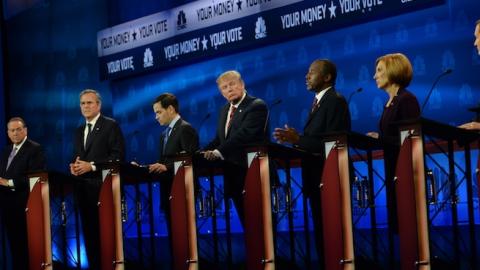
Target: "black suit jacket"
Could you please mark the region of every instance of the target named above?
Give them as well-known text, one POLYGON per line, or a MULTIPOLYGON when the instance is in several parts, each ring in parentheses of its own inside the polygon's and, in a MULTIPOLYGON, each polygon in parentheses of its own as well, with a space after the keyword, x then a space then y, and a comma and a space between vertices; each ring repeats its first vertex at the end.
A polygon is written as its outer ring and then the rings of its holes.
MULTIPOLYGON (((74 153, 73 160, 75 160, 78 155, 81 160, 89 162, 99 163, 111 161, 124 161, 125 148, 123 135, 117 122, 110 118, 100 115, 92 130, 84 148, 84 136, 85 124, 84 124, 77 128, 74 141, 74 153)), ((98 170, 94 172, 90 172, 80 176, 83 178, 101 178, 101 170, 98 170)))
POLYGON ((196 130, 186 121, 180 118, 175 124, 172 130, 165 146, 165 151, 163 148, 165 136, 165 132, 163 132, 160 139, 159 154, 159 163, 165 164, 168 170, 162 174, 160 183, 161 187, 161 208, 168 211, 168 200, 173 181, 173 167, 174 157, 179 154, 185 153, 186 154, 192 154, 199 149, 199 139, 196 130))
POLYGON ((246 95, 244 99, 239 105, 233 116, 227 137, 225 137, 225 126, 230 105, 229 103, 225 104, 221 110, 218 121, 216 136, 204 149, 209 150, 218 149, 224 157, 226 161, 242 167, 247 168, 247 160, 244 145, 259 144, 269 141, 265 129, 268 112, 267 106, 263 100, 252 96, 246 95))
POLYGON ((323 96, 319 102, 319 106, 310 114, 304 127, 304 132, 296 146, 296 147, 312 153, 319 153, 320 157, 315 160, 306 159, 302 160, 302 172, 304 195, 311 196, 312 192, 319 189, 321 174, 323 168, 324 154, 324 146, 322 142, 322 134, 331 132, 342 131, 350 131, 351 125, 350 113, 345 98, 331 87, 323 96))
POLYGON ((15 188, 15 192, 28 192, 29 186, 26 173, 30 171, 41 170, 46 169, 46 161, 41 146, 37 143, 27 138, 27 139, 13 159, 8 169, 6 169, 8 158, 14 145, 10 145, 4 149, 0 158, 0 177, 7 179, 13 179, 15 188))

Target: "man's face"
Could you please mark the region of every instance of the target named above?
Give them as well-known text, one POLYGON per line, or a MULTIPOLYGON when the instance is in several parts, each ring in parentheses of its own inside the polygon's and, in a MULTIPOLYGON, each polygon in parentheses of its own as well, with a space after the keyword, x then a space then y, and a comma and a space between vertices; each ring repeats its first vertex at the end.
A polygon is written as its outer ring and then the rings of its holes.
POLYGON ((21 121, 12 121, 8 123, 7 127, 7 131, 9 139, 15 144, 17 145, 21 143, 27 135, 27 129, 23 124, 21 121))
POLYGON ((474 46, 476 46, 479 56, 480 54, 480 24, 477 24, 475 30, 474 35, 475 37, 474 46))
POLYGON ((81 111, 82 115, 86 118, 87 121, 91 121, 94 118, 100 113, 101 105, 100 101, 98 100, 96 95, 93 93, 86 93, 80 97, 80 103, 81 111))
POLYGON ((240 79, 235 76, 226 76, 219 80, 218 83, 218 87, 222 94, 225 99, 229 102, 233 104, 234 104, 238 103, 241 99, 243 95, 244 91, 244 84, 240 79))
POLYGON ((321 62, 315 62, 310 65, 308 72, 305 77, 306 81, 306 85, 307 89, 314 92, 318 92, 326 88, 327 83, 324 81, 327 80, 328 82, 328 77, 326 77, 331 75, 324 76, 323 73, 323 66, 321 62))
POLYGON ((161 103, 159 102, 158 102, 153 105, 153 110, 155 114, 155 118, 160 124, 161 125, 166 126, 170 124, 174 117, 174 109, 172 106, 168 106, 166 109, 162 107, 161 103))
POLYGON ((390 83, 388 77, 386 73, 386 66, 384 62, 385 61, 379 61, 376 67, 376 71, 374 77, 375 80, 378 88, 381 89, 385 89, 389 84, 390 83))

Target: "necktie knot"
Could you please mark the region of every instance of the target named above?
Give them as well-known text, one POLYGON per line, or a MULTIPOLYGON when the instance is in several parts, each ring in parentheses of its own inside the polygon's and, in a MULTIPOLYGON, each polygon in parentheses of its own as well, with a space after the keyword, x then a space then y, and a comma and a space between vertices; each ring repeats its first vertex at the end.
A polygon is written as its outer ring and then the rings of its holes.
POLYGON ((233 106, 231 106, 230 111, 228 122, 227 129, 227 133, 230 128, 232 123, 232 119, 234 115, 236 110, 237 110, 237 107, 233 106))

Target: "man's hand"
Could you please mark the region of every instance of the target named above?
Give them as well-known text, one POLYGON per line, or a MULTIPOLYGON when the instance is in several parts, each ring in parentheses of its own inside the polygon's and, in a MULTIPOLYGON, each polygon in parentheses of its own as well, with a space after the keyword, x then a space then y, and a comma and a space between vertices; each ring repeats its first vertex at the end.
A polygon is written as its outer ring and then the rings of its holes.
POLYGON ((70 170, 71 174, 76 175, 74 176, 79 176, 83 174, 87 173, 93 170, 91 165, 90 162, 80 160, 80 157, 77 156, 75 162, 70 164, 70 170))
POLYGON ((2 186, 9 187, 8 180, 0 177, 0 185, 2 186))
POLYGON ((275 128, 273 135, 274 139, 279 143, 288 143, 295 144, 299 142, 300 138, 300 134, 293 128, 292 128, 285 124, 284 128, 275 128))
POLYGON ((379 133, 377 132, 369 132, 365 134, 367 135, 365 136, 368 136, 372 138, 378 139, 379 137, 379 133))
POLYGON ((459 126, 459 128, 461 128, 469 130, 480 130, 480 123, 475 121, 467 123, 466 123, 459 126))
POLYGON ((163 164, 159 163, 156 163, 148 165, 149 172, 152 173, 162 173, 166 171, 167 171, 167 167, 163 164))
POLYGON ((223 158, 221 156, 217 154, 217 151, 212 150, 208 150, 203 153, 205 159, 212 161, 215 160, 223 158))

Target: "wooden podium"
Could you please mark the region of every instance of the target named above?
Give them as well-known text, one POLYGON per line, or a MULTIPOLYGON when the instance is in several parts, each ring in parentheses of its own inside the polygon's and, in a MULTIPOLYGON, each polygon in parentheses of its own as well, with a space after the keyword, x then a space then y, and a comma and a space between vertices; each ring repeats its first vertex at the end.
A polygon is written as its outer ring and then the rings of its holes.
POLYGON ((198 270, 198 249, 197 242, 196 219, 195 208, 194 191, 193 170, 191 158, 184 158, 174 162, 174 172, 175 174, 171 191, 170 199, 172 238, 172 248, 174 263, 173 269, 180 270, 198 270))
POLYGON ((275 269, 275 257, 274 253, 272 215, 270 188, 270 180, 268 155, 265 148, 259 147, 259 148, 248 151, 248 169, 245 181, 244 192, 245 226, 244 230, 246 245, 247 269, 252 270, 271 270, 275 269))
MULTIPOLYGON (((381 147, 379 141, 361 134, 352 132, 337 132, 323 135, 324 148, 325 152, 325 161, 322 173, 320 187, 320 195, 322 211, 323 237, 325 269, 340 270, 355 270, 354 227, 352 217, 351 179, 350 170, 351 161, 349 155, 349 147, 364 150, 368 152, 377 149, 381 147)), ((372 247, 375 251, 377 247, 376 240, 372 240, 372 247)), ((374 198, 370 196, 368 205, 373 205, 374 198)), ((369 194, 373 194, 373 186, 369 184, 369 194)), ((372 209, 372 225, 375 221, 375 213, 372 209)), ((377 233, 373 225, 372 233, 377 233)))
POLYGON ((120 171, 120 167, 115 165, 114 165, 109 168, 102 169, 103 184, 102 185, 99 196, 98 209, 100 233, 101 264, 102 270, 124 270, 124 256, 122 230, 121 207, 121 194, 120 171))
POLYGON ((49 191, 48 172, 41 172, 29 174, 30 193, 28 198, 26 211, 29 256, 29 270, 35 270, 52 269, 52 248, 51 235, 50 202, 49 191))
MULTIPOLYGON (((449 165, 449 182, 451 190, 449 195, 454 197, 456 190, 454 160, 453 162, 454 141, 464 146, 466 154, 466 172, 468 215, 470 238, 470 247, 475 255, 476 247, 473 211, 472 182, 470 172, 470 143, 478 138, 478 134, 426 119, 421 118, 411 121, 396 123, 399 127, 401 145, 396 168, 395 184, 400 245, 401 270, 414 269, 428 270, 432 268, 430 238, 428 203, 427 192, 430 187, 426 187, 425 152, 424 135, 431 136, 447 142, 449 165)), ((452 226, 455 234, 453 243, 454 255, 457 261, 459 257, 458 214, 454 199, 452 210, 452 226)), ((475 259, 472 264, 475 265, 475 259)))

